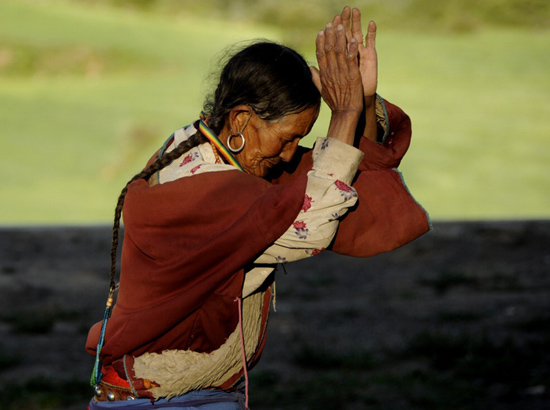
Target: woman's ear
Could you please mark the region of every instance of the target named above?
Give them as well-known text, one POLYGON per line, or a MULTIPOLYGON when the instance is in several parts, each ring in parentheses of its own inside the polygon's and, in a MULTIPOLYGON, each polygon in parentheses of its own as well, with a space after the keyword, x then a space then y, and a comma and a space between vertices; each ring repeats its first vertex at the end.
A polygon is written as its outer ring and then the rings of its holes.
POLYGON ((247 105, 242 104, 232 108, 229 114, 229 128, 232 135, 235 135, 243 129, 250 118, 254 113, 252 109, 247 105))

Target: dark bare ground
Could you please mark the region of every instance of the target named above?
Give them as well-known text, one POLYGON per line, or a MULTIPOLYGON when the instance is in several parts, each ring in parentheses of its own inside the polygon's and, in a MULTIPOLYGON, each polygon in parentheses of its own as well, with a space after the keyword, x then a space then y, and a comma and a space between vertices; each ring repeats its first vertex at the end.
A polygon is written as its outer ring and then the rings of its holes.
MULTIPOLYGON (((276 313, 272 313, 267 346, 260 364, 251 374, 251 407, 255 409, 368 409, 385 410, 434 409, 535 410, 550 409, 550 221, 513 221, 507 222, 435 222, 433 232, 396 251, 368 259, 343 257, 326 252, 314 258, 287 265, 288 274, 278 271, 276 313)), ((87 385, 93 362, 83 349, 88 327, 101 318, 108 285, 110 228, 104 227, 60 227, 56 228, 2 228, 0 232, 0 409, 84 409, 92 391, 87 385)))

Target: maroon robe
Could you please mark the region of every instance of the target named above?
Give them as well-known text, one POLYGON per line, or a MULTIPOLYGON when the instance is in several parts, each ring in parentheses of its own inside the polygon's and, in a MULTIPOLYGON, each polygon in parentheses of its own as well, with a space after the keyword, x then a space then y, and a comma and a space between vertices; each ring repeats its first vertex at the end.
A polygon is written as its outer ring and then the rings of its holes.
MULTIPOLYGON (((195 175, 151 187, 143 179, 130 184, 123 211, 125 231, 123 244, 120 289, 112 316, 109 320, 101 355, 104 365, 109 365, 126 354, 137 356, 146 352, 160 352, 167 349, 188 349, 199 352, 210 352, 217 349, 236 328, 239 317, 234 298, 241 296, 245 267, 253 261, 291 226, 302 207, 307 180, 307 172, 312 166, 311 150, 301 149, 281 176, 270 182, 236 170, 195 175)), ((365 257, 392 250, 415 239, 430 229, 429 219, 425 211, 412 197, 395 168, 409 147, 411 133, 410 120, 398 107, 386 102, 389 129, 383 144, 361 138, 359 147, 365 154, 353 184, 358 194, 358 203, 343 218, 330 249, 340 254, 365 257)), ((86 347, 90 355, 95 353, 102 323, 96 323, 90 331, 86 347)))

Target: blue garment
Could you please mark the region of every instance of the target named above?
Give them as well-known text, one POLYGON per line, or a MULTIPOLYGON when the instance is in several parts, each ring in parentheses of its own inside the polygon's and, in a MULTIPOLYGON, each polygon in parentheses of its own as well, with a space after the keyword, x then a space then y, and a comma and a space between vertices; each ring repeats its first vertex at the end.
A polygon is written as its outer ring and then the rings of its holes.
POLYGON ((155 400, 152 404, 150 399, 143 398, 132 400, 125 400, 110 402, 97 402, 92 399, 89 405, 89 410, 100 410, 129 408, 139 410, 155 409, 172 410, 244 410, 244 395, 240 392, 229 393, 215 390, 203 390, 201 391, 195 391, 179 396, 174 397, 168 400, 164 399, 155 400))

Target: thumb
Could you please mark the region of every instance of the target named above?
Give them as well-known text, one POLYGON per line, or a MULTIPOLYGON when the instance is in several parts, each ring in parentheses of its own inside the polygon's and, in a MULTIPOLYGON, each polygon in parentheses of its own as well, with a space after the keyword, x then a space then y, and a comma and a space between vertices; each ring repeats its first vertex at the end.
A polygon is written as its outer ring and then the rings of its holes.
POLYGON ((322 87, 321 83, 320 74, 319 70, 315 67, 314 66, 310 66, 310 70, 312 75, 312 79, 315 85, 321 94, 322 91, 322 87))

